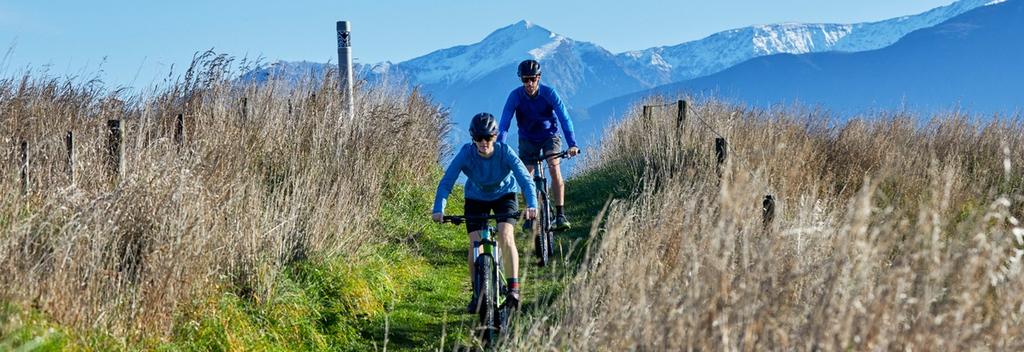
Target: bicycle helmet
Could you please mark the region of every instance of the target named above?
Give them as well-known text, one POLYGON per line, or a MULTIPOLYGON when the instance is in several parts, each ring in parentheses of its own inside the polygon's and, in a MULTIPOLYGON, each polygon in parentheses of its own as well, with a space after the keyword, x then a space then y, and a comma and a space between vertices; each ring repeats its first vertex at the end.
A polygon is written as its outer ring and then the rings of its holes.
POLYGON ((528 59, 523 61, 519 64, 517 73, 519 77, 537 76, 541 75, 541 69, 540 65, 538 61, 532 59, 528 59))
POLYGON ((477 114, 472 118, 469 129, 470 133, 473 138, 494 136, 498 134, 498 125, 494 116, 489 113, 483 112, 477 114))

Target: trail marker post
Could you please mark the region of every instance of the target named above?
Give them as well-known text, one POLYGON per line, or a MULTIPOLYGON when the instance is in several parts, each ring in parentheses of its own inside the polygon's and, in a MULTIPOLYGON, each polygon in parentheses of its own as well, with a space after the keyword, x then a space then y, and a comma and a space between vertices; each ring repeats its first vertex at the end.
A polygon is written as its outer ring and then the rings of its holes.
POLYGON ((354 119, 353 75, 351 49, 351 27, 349 21, 337 21, 336 26, 337 30, 339 66, 339 86, 342 96, 343 115, 349 119, 354 119))

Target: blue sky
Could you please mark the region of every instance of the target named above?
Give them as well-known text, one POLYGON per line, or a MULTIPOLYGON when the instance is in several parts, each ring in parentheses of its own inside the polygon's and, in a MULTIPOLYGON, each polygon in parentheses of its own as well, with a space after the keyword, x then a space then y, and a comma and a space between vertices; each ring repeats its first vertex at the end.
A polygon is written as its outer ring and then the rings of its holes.
POLYGON ((0 70, 2 76, 22 73, 26 67, 56 75, 99 77, 109 85, 144 87, 157 82, 173 70, 180 75, 196 51, 211 49, 239 57, 292 60, 336 61, 335 21, 348 19, 353 25, 353 53, 359 62, 402 61, 446 47, 477 42, 492 31, 524 19, 574 39, 594 42, 613 52, 676 44, 723 30, 751 25, 784 22, 826 22, 847 23, 878 20, 917 13, 953 2, 949 0, 892 1, 888 0, 791 0, 777 1, 735 0, 670 2, 641 0, 619 1, 487 1, 473 0, 443 1, 371 1, 365 0, 285 2, 281 1, 108 1, 0 0, 0 44, 5 55, 0 70))

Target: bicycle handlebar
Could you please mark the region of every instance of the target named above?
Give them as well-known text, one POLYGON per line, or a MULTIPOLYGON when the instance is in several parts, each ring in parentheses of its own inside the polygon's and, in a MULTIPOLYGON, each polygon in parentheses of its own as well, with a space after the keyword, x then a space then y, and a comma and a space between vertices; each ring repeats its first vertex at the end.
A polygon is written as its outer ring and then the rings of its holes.
MULTIPOLYGON (((531 159, 533 158, 528 159, 526 158, 522 159, 524 163, 538 163, 553 157, 558 158, 568 158, 568 150, 564 151, 548 154, 536 159, 531 159)), ((582 154, 582 149, 578 151, 578 154, 582 154)))
POLYGON ((443 216, 442 223, 451 223, 456 225, 460 225, 468 220, 490 220, 495 219, 514 218, 518 218, 521 214, 521 212, 517 211, 515 212, 481 216, 455 216, 457 215, 449 216, 443 216))

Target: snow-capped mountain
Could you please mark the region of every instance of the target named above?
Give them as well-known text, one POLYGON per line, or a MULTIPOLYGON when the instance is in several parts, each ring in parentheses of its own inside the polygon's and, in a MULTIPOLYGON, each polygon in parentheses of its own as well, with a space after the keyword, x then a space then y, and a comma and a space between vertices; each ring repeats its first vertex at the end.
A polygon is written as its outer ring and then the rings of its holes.
POLYGON ((690 79, 715 73, 752 58, 781 53, 799 54, 832 51, 858 52, 883 48, 894 43, 905 35, 915 30, 930 27, 975 8, 1004 1, 1000 0, 961 0, 946 6, 939 7, 916 15, 900 17, 877 22, 849 24, 809 24, 791 23, 754 26, 720 32, 702 39, 671 46, 658 47, 617 54, 630 74, 647 78, 646 83, 658 85, 690 79))
MULTIPOLYGON (((528 57, 539 59, 552 69, 547 72, 564 72, 573 77, 545 76, 545 80, 558 88, 570 99, 581 92, 579 77, 587 68, 606 73, 611 70, 630 77, 637 87, 621 87, 610 92, 618 96, 623 89, 641 89, 712 74, 752 58, 780 53, 798 54, 831 51, 855 52, 878 49, 890 45, 911 31, 932 26, 972 9, 1005 0, 962 0, 915 15, 900 17, 877 22, 849 24, 810 24, 790 23, 753 26, 719 32, 702 39, 679 44, 626 52, 612 55, 602 47, 588 42, 579 42, 524 20, 495 31, 478 43, 443 49, 397 64, 387 62, 364 66, 364 71, 371 76, 390 74, 400 76, 412 84, 440 87, 466 86, 498 70, 507 70, 508 66, 528 57), (575 61, 555 70, 553 65, 560 65, 563 58, 575 61), (593 63, 583 59, 597 59, 593 63), (556 82, 566 86, 560 88, 556 82)), ((288 66, 298 66, 305 74, 311 70, 306 63, 296 64, 280 63, 281 67, 266 70, 262 74, 272 71, 287 75, 288 66)), ((501 84, 515 81, 512 73, 501 84)), ((585 98, 576 105, 585 105, 593 101, 585 98)), ((601 96, 602 91, 586 95, 601 96)))
POLYGON ((958 107, 971 114, 1014 114, 1024 107, 1024 91, 1018 87, 1024 79, 1024 40, 1024 0, 1008 0, 971 10, 939 24, 909 33, 890 46, 871 51, 792 54, 779 54, 755 58, 714 74, 658 87, 609 100, 591 107, 590 115, 596 119, 613 116, 627 110, 632 103, 647 96, 712 95, 718 98, 760 107, 797 102, 830 110, 842 117, 879 110, 899 109, 905 107, 925 114, 958 107))
POLYGON ((439 50, 423 56, 389 66, 386 72, 390 75, 400 76, 412 83, 421 86, 443 102, 449 102, 461 107, 472 107, 494 112, 501 108, 509 91, 520 84, 516 75, 516 65, 524 59, 533 58, 543 62, 544 83, 555 86, 572 107, 581 107, 614 96, 652 86, 626 74, 614 54, 593 43, 576 41, 526 21, 521 21, 512 25, 496 30, 478 43, 439 50), (471 102, 466 97, 474 97, 471 102), (482 100, 486 104, 476 104, 482 100))
MULTIPOLYGON (((596 134, 603 128, 598 120, 588 124, 587 108, 602 101, 662 85, 716 73, 753 58, 780 53, 798 54, 831 51, 855 52, 882 48, 895 42, 908 33, 937 24, 972 9, 1003 0, 962 0, 920 14, 871 23, 845 24, 782 24, 754 26, 720 32, 702 39, 681 44, 615 54, 593 43, 574 40, 527 21, 522 21, 495 31, 479 42, 440 50, 403 62, 357 65, 357 71, 368 80, 405 81, 431 95, 435 101, 449 107, 456 124, 462 125, 475 113, 485 111, 499 116, 508 92, 521 84, 515 75, 517 62, 529 58, 540 59, 544 70, 543 83, 555 87, 566 102, 582 135, 596 134)), ((280 63, 248 74, 256 79, 304 74, 316 70, 305 64, 280 63), (299 67, 301 72, 291 72, 290 67, 299 67)))
MULTIPOLYGON (((451 84, 476 80, 500 67, 513 63, 517 63, 528 54, 539 59, 549 56, 562 45, 573 45, 573 40, 525 21, 517 23, 495 31, 476 44, 458 46, 437 51, 399 64, 405 73, 415 78, 416 82, 422 84, 451 84)), ((598 47, 591 44, 584 49, 592 50, 598 47)))
MULTIPOLYGON (((962 0, 915 15, 900 17, 877 22, 850 24, 805 24, 793 23, 752 26, 715 33, 705 38, 680 44, 614 54, 593 43, 576 41, 525 20, 497 30, 477 43, 443 49, 400 63, 387 62, 360 66, 359 71, 372 79, 387 75, 422 87, 445 103, 464 105, 465 87, 489 90, 487 84, 505 89, 517 85, 514 65, 525 58, 540 59, 545 67, 545 83, 553 85, 574 108, 584 108, 594 103, 627 93, 715 73, 752 58, 780 53, 798 54, 831 51, 853 52, 878 49, 890 45, 909 32, 934 25, 977 7, 1000 2, 1005 0, 962 0)), ((309 63, 291 63, 283 62, 247 75, 252 77, 285 76, 323 71, 310 67, 309 63)), ((486 103, 491 111, 500 108, 486 103)))

